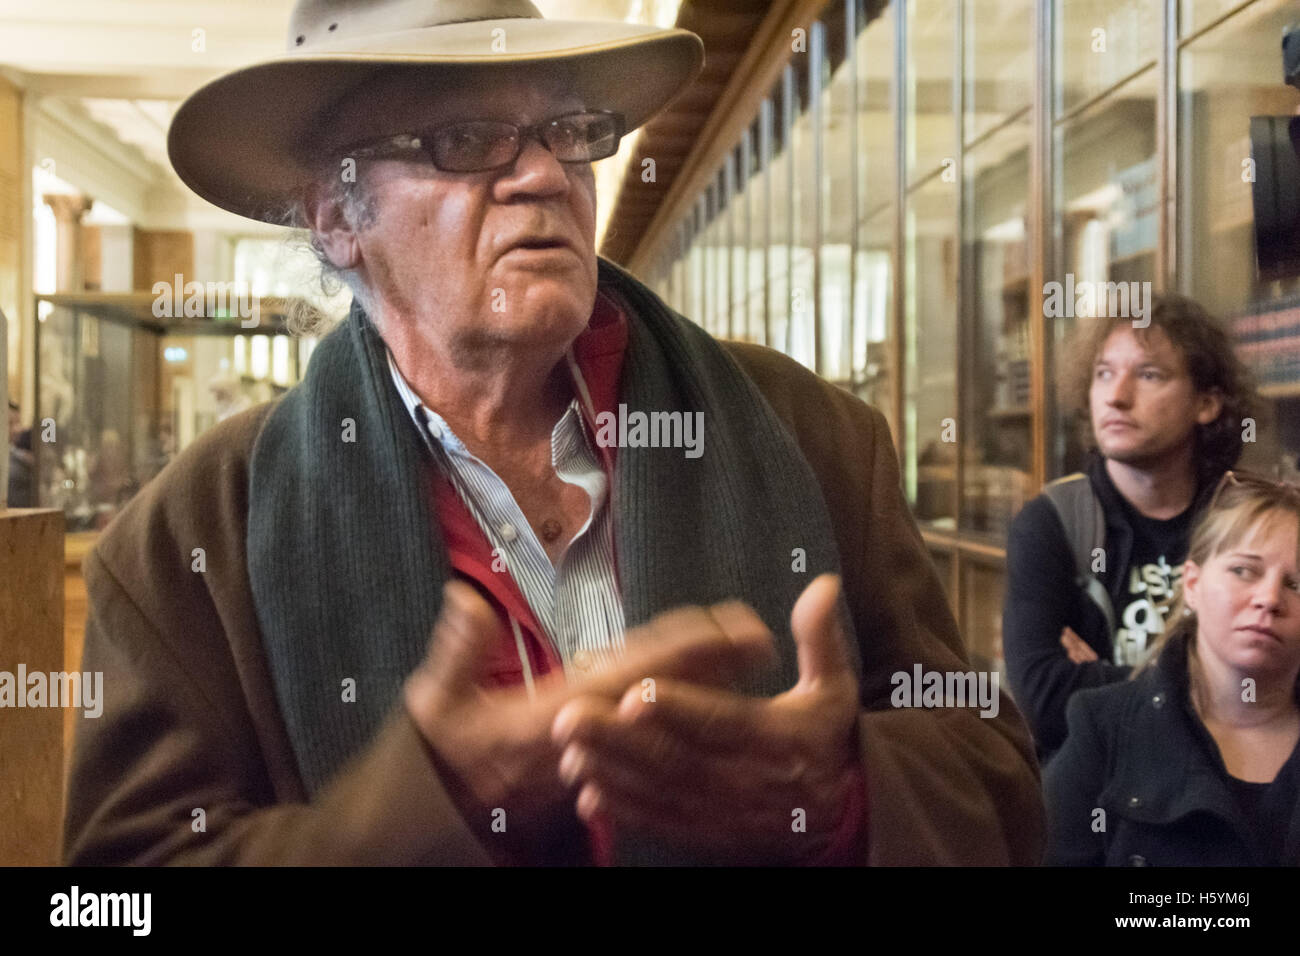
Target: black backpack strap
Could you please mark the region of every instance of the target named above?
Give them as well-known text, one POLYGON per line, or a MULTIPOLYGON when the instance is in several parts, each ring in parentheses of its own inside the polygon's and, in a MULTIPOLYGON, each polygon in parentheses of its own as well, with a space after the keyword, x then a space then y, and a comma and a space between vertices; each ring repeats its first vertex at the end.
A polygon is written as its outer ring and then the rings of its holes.
POLYGON ((1107 589, 1091 570, 1094 553, 1099 549, 1104 553, 1106 535, 1105 514, 1086 474, 1076 473, 1049 483, 1043 492, 1055 508, 1064 528, 1073 554, 1076 574, 1076 583, 1102 612, 1112 638, 1116 631, 1116 617, 1114 607, 1107 589))

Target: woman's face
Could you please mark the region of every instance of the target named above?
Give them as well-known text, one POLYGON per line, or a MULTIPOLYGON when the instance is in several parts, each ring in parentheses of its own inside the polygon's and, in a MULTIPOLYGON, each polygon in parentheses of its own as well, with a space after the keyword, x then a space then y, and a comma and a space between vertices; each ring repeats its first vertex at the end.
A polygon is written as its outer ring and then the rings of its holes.
POLYGON ((1300 663, 1300 571, 1297 567, 1297 543, 1300 532, 1295 515, 1289 512, 1273 512, 1263 518, 1245 538, 1209 559, 1202 567, 1189 560, 1184 567, 1183 583, 1186 603, 1197 615, 1197 650, 1204 657, 1242 674, 1293 678, 1300 663))

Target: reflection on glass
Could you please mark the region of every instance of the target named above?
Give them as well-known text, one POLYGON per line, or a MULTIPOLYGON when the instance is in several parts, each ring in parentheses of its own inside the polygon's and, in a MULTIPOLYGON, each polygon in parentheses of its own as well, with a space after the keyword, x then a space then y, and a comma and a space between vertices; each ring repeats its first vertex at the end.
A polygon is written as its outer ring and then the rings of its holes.
POLYGON ((858 99, 856 161, 857 210, 856 214, 857 250, 853 282, 852 369, 855 394, 884 413, 894 435, 898 434, 894 400, 898 349, 892 333, 894 194, 897 185, 896 136, 892 103, 895 4, 880 6, 872 0, 857 0, 856 64, 858 99))
MULTIPOLYGON (((1185 37, 1194 33, 1241 4, 1242 0, 1180 0, 1180 36, 1185 37)), ((1280 61, 1277 47, 1275 43, 1269 52, 1271 57, 1280 61)), ((1286 0, 1281 3, 1273 4, 1259 4, 1263 6, 1279 6, 1292 5, 1286 0)), ((1267 39, 1276 40, 1282 35, 1278 32, 1267 39)))
MULTIPOLYGON (((846 44, 854 39, 844 34, 848 24, 842 17, 828 23, 826 50, 821 79, 822 151, 821 198, 822 216, 820 298, 818 320, 820 324, 820 374, 833 381, 848 383, 851 376, 851 299, 852 287, 851 262, 855 223, 853 201, 855 163, 853 138, 855 118, 853 114, 854 61, 846 58, 846 44)), ((843 0, 831 6, 843 11, 843 0)))
MULTIPOLYGON (((1250 116, 1285 116, 1296 112, 1296 91, 1279 83, 1280 59, 1278 37, 1298 16, 1296 3, 1259 0, 1188 44, 1181 53, 1179 83, 1179 255, 1179 288, 1225 320, 1242 360, 1251 369, 1263 395, 1277 401, 1274 427, 1260 429, 1256 441, 1247 446, 1243 467, 1270 471, 1281 461, 1284 474, 1292 474, 1300 451, 1300 278, 1265 281, 1257 279, 1251 173, 1250 116)), ((1196 4, 1198 15, 1214 4, 1196 4)))
POLYGON ((964 19, 965 115, 963 119, 963 137, 968 143, 1018 112, 1031 106, 1034 61, 1032 0, 967 0, 964 19))
POLYGON ((703 237, 704 267, 702 282, 702 290, 704 302, 703 323, 706 330, 716 335, 717 323, 716 309, 717 271, 717 243, 718 221, 716 214, 716 199, 714 187, 711 183, 704 196, 704 211, 705 225, 703 237))
POLYGON ((907 183, 913 184, 955 160, 956 151, 953 86, 956 57, 957 0, 932 0, 932 2, 904 4, 907 14, 906 127, 907 183))
POLYGON ((750 198, 750 229, 747 259, 749 268, 747 282, 748 326, 751 341, 767 345, 767 264, 769 239, 770 173, 767 167, 770 154, 771 128, 771 103, 765 100, 760 110, 760 117, 750 129, 752 177, 747 191, 750 198))
POLYGON ((706 219, 704 206, 706 197, 702 194, 696 202, 692 218, 693 224, 690 257, 691 261, 689 287, 690 311, 688 317, 707 329, 705 285, 705 246, 707 238, 703 230, 706 219))
POLYGON ((36 493, 38 506, 64 510, 68 531, 101 529, 151 475, 143 473, 146 428, 135 429, 135 423, 144 423, 143 409, 133 405, 132 398, 148 398, 152 364, 137 366, 135 355, 155 338, 124 323, 106 321, 78 308, 52 307, 39 325, 39 365, 37 423, 51 418, 57 425, 54 442, 32 440, 36 466, 36 493), (139 394, 133 397, 133 382, 139 376, 139 394))
MULTIPOLYGON (((1090 301, 1110 312, 1109 295, 1094 295, 1109 282, 1139 283, 1138 292, 1150 291, 1154 282, 1159 210, 1159 177, 1156 155, 1156 71, 1151 68, 1095 105, 1055 129, 1057 158, 1054 221, 1058 236, 1055 266, 1045 281, 1053 283, 1039 301, 1046 318, 1049 360, 1053 362, 1081 310, 1088 314, 1090 301)), ((1058 409, 1056 426, 1048 429, 1057 442, 1047 455, 1049 477, 1078 469, 1083 455, 1073 423, 1073 409, 1058 409)))
POLYGON ((729 334, 728 325, 730 318, 729 284, 730 270, 730 223, 728 213, 728 196, 725 189, 722 170, 715 179, 714 193, 715 199, 715 218, 713 233, 714 262, 710 281, 713 294, 713 335, 724 339, 729 334))
POLYGON ((1179 96, 1180 246, 1182 289, 1215 313, 1241 312, 1248 304, 1276 296, 1280 289, 1256 282, 1251 175, 1250 116, 1285 115, 1296 112, 1296 91, 1279 82, 1280 54, 1277 39, 1299 10, 1292 2, 1258 2, 1186 46, 1180 57, 1179 96))
POLYGON ((1059 114, 1106 91, 1146 64, 1154 63, 1161 40, 1159 0, 1055 0, 1056 110, 1059 114))
POLYGON ((213 322, 207 334, 158 332, 149 297, 85 295, 77 305, 55 306, 41 298, 37 312, 47 317, 37 326, 37 347, 40 360, 37 388, 37 418, 57 421, 56 442, 35 441, 38 506, 64 510, 68 531, 101 530, 149 480, 203 431, 227 417, 280 394, 298 380, 304 358, 303 343, 285 335, 230 334, 229 323, 213 322))
MULTIPOLYGON (((790 269, 793 207, 792 200, 792 167, 790 151, 787 147, 789 126, 793 119, 785 108, 785 82, 778 82, 771 97, 773 105, 773 156, 770 171, 770 243, 768 247, 769 318, 768 333, 770 337, 769 345, 788 354, 790 350, 789 323, 791 311, 790 290, 790 269)), ((787 77, 793 71, 786 70, 787 77)))
POLYGON ((727 167, 727 173, 732 197, 729 204, 730 214, 731 240, 729 244, 730 272, 731 313, 729 335, 738 340, 747 340, 746 296, 749 213, 748 196, 743 178, 746 172, 742 150, 739 145, 733 152, 727 167))
POLYGON ((891 331, 893 281, 892 264, 893 229, 894 221, 892 208, 886 207, 859 226, 857 264, 855 282, 853 336, 853 376, 856 394, 884 414, 894 435, 898 434, 894 411, 893 388, 896 352, 891 331))
POLYGON ((1027 120, 1004 127, 965 153, 964 266, 970 296, 965 300, 961 360, 963 364, 962 426, 964 430, 961 523, 963 530, 1002 534, 1029 495, 1031 480, 1031 433, 1029 315, 1039 298, 1031 294, 1027 213, 1029 201, 1029 148, 1031 129, 1027 120))
POLYGON ((856 69, 858 81, 858 119, 856 153, 858 194, 857 222, 863 222, 883 204, 892 202, 896 186, 895 129, 891 105, 894 47, 894 6, 889 4, 878 10, 874 0, 858 0, 857 26, 860 31, 856 43, 856 69), (868 21, 868 7, 874 16, 868 21))
POLYGON ((905 206, 904 303, 907 367, 904 380, 907 447, 906 462, 906 486, 918 521, 944 530, 956 527, 956 422, 957 243, 956 187, 937 175, 908 195, 905 206))
POLYGON ((824 33, 819 24, 815 24, 809 35, 809 57, 796 58, 796 66, 787 69, 787 84, 794 119, 791 140, 793 159, 792 182, 792 230, 789 343, 789 355, 811 369, 815 367, 814 343, 816 314, 814 257, 818 207, 818 189, 815 151, 817 134, 810 96, 809 65, 819 59, 824 33))

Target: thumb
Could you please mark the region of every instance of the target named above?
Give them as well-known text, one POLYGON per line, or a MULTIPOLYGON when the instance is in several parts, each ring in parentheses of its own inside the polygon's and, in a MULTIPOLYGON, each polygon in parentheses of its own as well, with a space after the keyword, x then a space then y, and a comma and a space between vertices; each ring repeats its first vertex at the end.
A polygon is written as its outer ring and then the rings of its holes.
POLYGON ((430 677, 441 691, 451 697, 458 696, 478 685, 485 675, 490 654, 499 635, 499 621, 495 612, 473 587, 463 581, 451 580, 444 586, 442 607, 434 629, 427 666, 430 677))
POLYGON ((800 686, 839 676, 842 672, 851 669, 846 640, 838 611, 841 583, 838 575, 824 574, 813 580, 799 597, 791 615, 791 629, 796 644, 800 686))

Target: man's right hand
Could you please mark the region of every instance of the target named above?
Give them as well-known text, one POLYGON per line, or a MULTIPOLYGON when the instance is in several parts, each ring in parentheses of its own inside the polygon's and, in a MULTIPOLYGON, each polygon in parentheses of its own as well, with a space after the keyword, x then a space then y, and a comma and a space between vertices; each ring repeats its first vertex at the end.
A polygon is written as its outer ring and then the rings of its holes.
POLYGON ((1063 629, 1060 639, 1060 643, 1064 647, 1071 662, 1077 664, 1081 664, 1099 660, 1098 656, 1091 646, 1086 643, 1068 626, 1063 629))
POLYGON ((729 603, 725 633, 706 608, 692 607, 672 610, 625 634, 625 653, 609 670, 568 683, 563 673, 549 674, 536 681, 532 699, 523 687, 487 690, 481 686, 492 649, 500 638, 498 616, 472 586, 457 580, 445 585, 443 606, 426 661, 406 680, 405 706, 432 751, 439 769, 472 828, 489 835, 495 812, 502 809, 508 838, 500 843, 516 848, 544 838, 547 823, 557 813, 572 813, 573 796, 559 778, 559 752, 550 735, 558 711, 578 694, 601 694, 616 703, 630 686, 647 678, 677 678, 724 688, 737 675, 776 658, 771 634, 751 608, 729 603))

